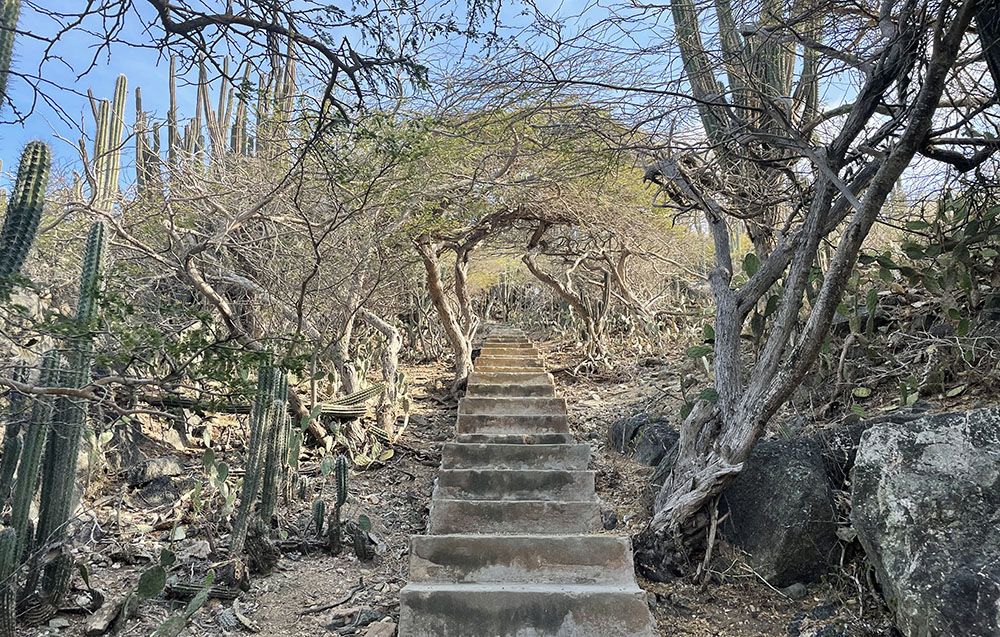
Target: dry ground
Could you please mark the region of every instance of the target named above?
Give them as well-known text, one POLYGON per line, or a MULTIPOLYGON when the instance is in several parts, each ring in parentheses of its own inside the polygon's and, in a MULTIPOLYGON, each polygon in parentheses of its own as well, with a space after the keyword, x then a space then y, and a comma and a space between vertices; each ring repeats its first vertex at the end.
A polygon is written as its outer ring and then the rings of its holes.
MULTIPOLYGON (((394 456, 384 467, 352 474, 346 515, 354 519, 365 513, 373 521, 373 533, 381 540, 380 553, 372 563, 361 563, 348 549, 335 558, 321 553, 285 553, 272 574, 254 581, 253 588, 236 603, 212 601, 195 614, 183 635, 241 634, 241 621, 262 635, 285 636, 356 634, 345 630, 334 632, 337 625, 362 613, 367 621, 398 617, 398 592, 406 581, 407 536, 423 531, 440 448, 452 433, 456 405, 447 396, 448 368, 441 364, 410 366, 415 412, 394 456), (342 601, 332 609, 311 612, 309 608, 342 601)), ((847 575, 810 587, 807 597, 792 601, 760 580, 735 551, 722 545, 714 562, 714 581, 702 587, 686 582, 663 584, 644 581, 662 636, 743 637, 766 635, 820 637, 888 634, 880 610, 857 592, 853 581, 847 575)), ((636 535, 648 520, 646 479, 651 471, 619 455, 606 442, 607 427, 613 420, 643 409, 676 409, 679 372, 670 362, 684 360, 680 353, 647 366, 625 363, 598 378, 573 376, 568 370, 556 374, 557 384, 569 400, 576 437, 592 445, 599 495, 619 521, 612 533, 636 535)), ((112 599, 128 589, 169 540, 178 503, 169 503, 155 510, 140 505, 116 477, 110 477, 91 495, 81 526, 80 560, 87 564, 91 583, 112 599)), ((149 635, 170 614, 172 605, 165 600, 148 601, 120 635, 149 635)), ((86 615, 63 613, 53 626, 30 631, 25 635, 83 635, 86 615)), ((571 364, 570 351, 558 342, 544 345, 549 368, 558 369, 571 364)), ((190 556, 176 567, 174 575, 203 573, 211 563, 190 556)), ((309 516, 309 502, 294 501, 283 514, 290 524, 309 516)), ((195 552, 204 540, 195 536, 173 543, 178 554, 195 552)), ((200 472, 201 449, 193 449, 183 456, 192 473, 200 472)), ((235 447, 220 454, 238 467, 242 448, 235 447)))

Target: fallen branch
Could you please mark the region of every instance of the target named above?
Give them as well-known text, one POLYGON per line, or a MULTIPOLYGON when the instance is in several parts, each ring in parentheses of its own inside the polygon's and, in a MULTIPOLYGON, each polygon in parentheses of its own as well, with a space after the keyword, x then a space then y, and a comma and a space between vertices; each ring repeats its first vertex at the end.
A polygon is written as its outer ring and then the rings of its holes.
POLYGON ((333 602, 325 604, 312 606, 306 608, 299 612, 301 616, 318 613, 326 611, 348 602, 352 600, 356 594, 364 588, 363 578, 359 578, 359 583, 341 598, 333 602))

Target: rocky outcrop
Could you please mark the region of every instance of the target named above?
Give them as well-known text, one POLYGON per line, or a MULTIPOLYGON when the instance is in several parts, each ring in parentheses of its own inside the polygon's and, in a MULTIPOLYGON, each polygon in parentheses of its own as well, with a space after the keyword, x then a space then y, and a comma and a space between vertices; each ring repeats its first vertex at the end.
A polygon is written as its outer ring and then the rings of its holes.
POLYGON ((750 562, 754 569, 774 586, 783 587, 799 582, 812 582, 828 571, 839 555, 833 493, 826 474, 822 447, 814 440, 801 438, 787 441, 772 440, 759 443, 748 460, 745 468, 726 489, 720 499, 720 516, 728 514, 720 530, 726 539, 750 554, 750 562))
POLYGON ((1000 634, 1000 429, 1000 409, 994 408, 963 413, 932 415, 909 422, 874 425, 863 434, 853 471, 852 523, 873 566, 885 597, 895 614, 897 626, 908 637, 959 635, 974 637, 1000 634))

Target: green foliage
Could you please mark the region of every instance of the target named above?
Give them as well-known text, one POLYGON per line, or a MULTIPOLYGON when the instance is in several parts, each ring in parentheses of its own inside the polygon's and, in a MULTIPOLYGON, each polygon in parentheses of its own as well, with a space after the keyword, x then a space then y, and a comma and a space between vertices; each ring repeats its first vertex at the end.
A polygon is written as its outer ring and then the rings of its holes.
MULTIPOLYGON (((980 193, 974 189, 960 197, 947 195, 940 201, 932 218, 913 220, 905 224, 909 234, 899 247, 903 256, 896 256, 891 251, 862 255, 858 263, 874 271, 883 283, 896 281, 898 277, 913 287, 922 288, 940 303, 942 315, 954 325, 957 335, 965 336, 970 328, 971 309, 979 306, 984 299, 984 292, 994 289, 993 277, 1000 259, 1000 205, 994 202, 990 193, 980 193)), ((866 301, 868 306, 874 305, 870 297, 866 301)))
MULTIPOLYGON (((49 174, 51 160, 48 146, 41 141, 29 142, 22 153, 13 192, 7 205, 3 227, 0 231, 0 295, 6 296, 13 286, 13 278, 19 274, 35 239, 42 213, 49 174)), ((1 50, 3 37, 0 37, 1 50)), ((7 32, 0 32, 1 36, 7 32)))

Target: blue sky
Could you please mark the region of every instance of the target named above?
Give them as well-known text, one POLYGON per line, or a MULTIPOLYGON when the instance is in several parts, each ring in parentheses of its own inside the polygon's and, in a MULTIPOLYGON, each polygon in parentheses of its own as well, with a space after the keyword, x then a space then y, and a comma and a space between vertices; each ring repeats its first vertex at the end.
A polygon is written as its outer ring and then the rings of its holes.
MULTIPOLYGON (((88 31, 101 27, 96 21, 84 23, 81 28, 67 32, 52 49, 53 58, 40 65, 47 42, 36 38, 50 38, 59 31, 59 26, 54 20, 37 12, 27 3, 23 3, 19 29, 24 32, 16 37, 12 67, 14 72, 41 77, 40 86, 64 113, 41 100, 36 101, 34 109, 24 123, 10 123, 15 117, 8 104, 0 115, 4 124, 0 125, 0 156, 6 173, 15 172, 20 151, 26 142, 33 139, 42 139, 52 144, 56 168, 74 165, 78 155, 73 145, 80 136, 82 124, 90 135, 93 125, 86 93, 89 87, 98 98, 110 97, 118 74, 125 73, 130 79, 130 97, 126 122, 131 124, 134 114, 131 92, 137 82, 144 85, 144 101, 150 103, 146 108, 164 106, 156 103, 155 94, 164 91, 150 90, 166 84, 167 60, 158 60, 159 54, 155 49, 131 47, 121 43, 112 43, 108 51, 97 52, 97 37, 88 31), (89 70, 91 62, 98 53, 94 66, 89 70)), ((11 76, 8 88, 9 98, 21 112, 29 110, 35 95, 25 78, 11 76)), ((151 40, 137 28, 140 23, 137 15, 131 15, 121 38, 139 42, 151 40)))
MULTIPOLYGON (((100 50, 101 39, 97 34, 106 31, 106 26, 94 17, 64 34, 52 48, 51 59, 41 62, 48 40, 60 31, 61 25, 49 16, 37 11, 28 3, 23 3, 15 49, 8 89, 9 98, 21 113, 35 107, 24 122, 11 123, 16 117, 7 104, 0 116, 0 156, 6 176, 0 182, 6 184, 11 173, 15 172, 20 152, 26 142, 35 139, 47 140, 53 147, 55 170, 67 172, 79 163, 75 145, 82 131, 91 136, 93 124, 86 93, 89 88, 97 98, 111 97, 116 77, 123 72, 129 79, 129 97, 125 123, 129 128, 134 120, 134 88, 142 87, 144 109, 164 118, 167 108, 168 59, 152 46, 160 32, 145 33, 142 26, 153 16, 144 2, 137 2, 125 22, 117 41, 100 50), (36 101, 34 92, 28 82, 17 73, 41 78, 40 87, 58 108, 40 99, 36 101), (134 46, 129 43, 146 43, 146 46, 134 46)), ((521 15, 525 6, 519 2, 504 2, 501 21, 515 29, 529 18, 521 15)), ((190 116, 194 109, 194 88, 178 86, 179 111, 182 117, 190 116)), ((558 0, 543 0, 536 4, 546 12, 557 13, 564 4, 558 0)), ((126 149, 123 179, 128 180, 132 158, 130 144, 126 149)), ((67 0, 55 0, 55 6, 64 11, 67 0)), ((454 5, 446 2, 442 6, 447 10, 454 5)), ((311 3, 314 8, 313 0, 292 0, 311 3)))

